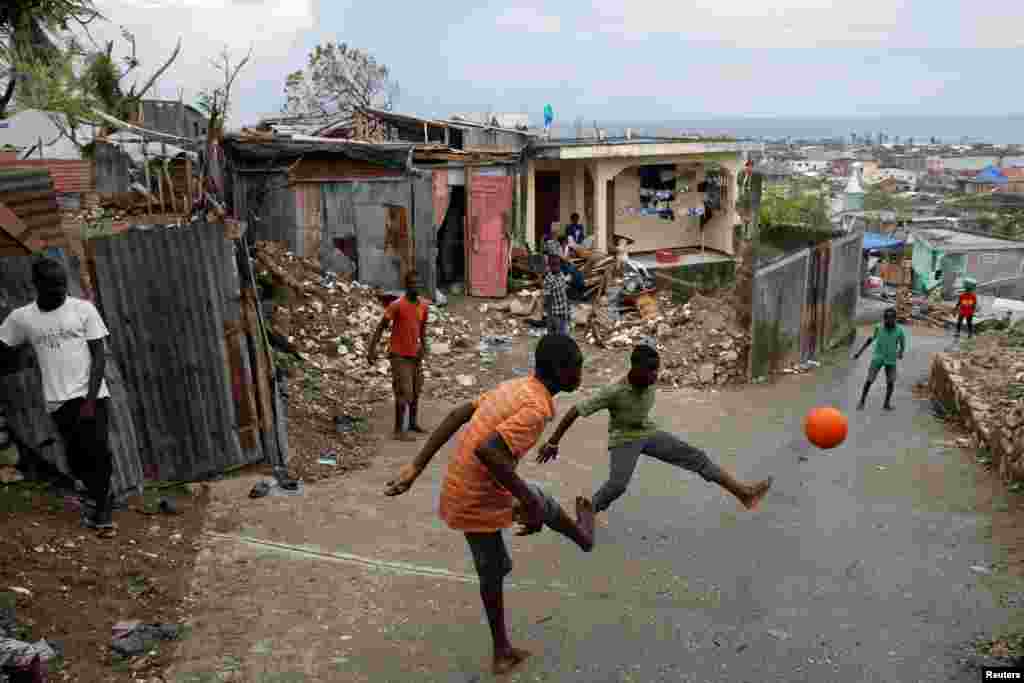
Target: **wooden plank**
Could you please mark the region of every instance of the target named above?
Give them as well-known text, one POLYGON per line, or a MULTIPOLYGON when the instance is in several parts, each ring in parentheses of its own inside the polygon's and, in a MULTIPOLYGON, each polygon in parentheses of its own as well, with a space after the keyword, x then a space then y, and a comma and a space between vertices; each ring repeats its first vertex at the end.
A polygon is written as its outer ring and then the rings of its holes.
POLYGON ((256 404, 255 387, 246 370, 246 366, 242 358, 243 348, 241 339, 244 331, 239 323, 225 323, 225 334, 228 353, 228 368, 233 385, 236 403, 238 407, 239 429, 254 428, 258 421, 258 412, 256 404))
POLYGON ((253 371, 256 388, 256 398, 258 410, 258 423, 261 432, 270 432, 274 428, 272 405, 272 397, 270 384, 268 351, 259 330, 258 320, 255 305, 253 290, 245 290, 242 295, 243 301, 243 314, 249 338, 249 343, 253 345, 255 361, 253 371))

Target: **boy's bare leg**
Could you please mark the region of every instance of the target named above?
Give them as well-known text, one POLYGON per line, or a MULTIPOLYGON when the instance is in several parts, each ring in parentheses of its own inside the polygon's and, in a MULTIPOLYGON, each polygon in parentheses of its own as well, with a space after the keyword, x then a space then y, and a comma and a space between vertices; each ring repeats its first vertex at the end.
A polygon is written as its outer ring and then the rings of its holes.
POLYGON ((513 647, 510 643, 505 622, 503 594, 503 578, 481 583, 480 593, 485 609, 492 635, 493 645, 493 659, 492 670, 495 675, 508 674, 531 655, 529 651, 513 647))
POLYGON ((572 520, 560 505, 558 509, 558 515, 547 523, 549 528, 565 536, 576 543, 585 552, 590 552, 594 545, 594 533, 595 515, 593 504, 586 498, 579 496, 575 500, 577 520, 572 520))
MULTIPOLYGON (((563 508, 550 498, 549 503, 552 508, 556 508, 545 521, 545 525, 573 541, 585 552, 589 552, 593 549, 594 540, 595 513, 593 503, 584 497, 580 496, 575 499, 577 520, 571 519, 563 508)), ((533 531, 528 530, 520 520, 519 530, 515 533, 521 536, 537 532, 539 528, 533 531)), ((518 501, 516 505, 517 516, 521 521, 520 508, 518 501)))

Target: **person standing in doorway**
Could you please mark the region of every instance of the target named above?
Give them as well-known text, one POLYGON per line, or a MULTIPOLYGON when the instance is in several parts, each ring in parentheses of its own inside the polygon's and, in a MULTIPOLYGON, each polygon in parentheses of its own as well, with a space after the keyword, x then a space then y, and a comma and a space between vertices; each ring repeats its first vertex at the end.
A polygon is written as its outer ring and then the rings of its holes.
POLYGON ((968 281, 965 285, 965 291, 959 295, 957 310, 958 314, 956 332, 956 337, 959 338, 961 330, 962 323, 966 321, 968 334, 968 338, 973 338, 973 320, 977 305, 977 297, 974 291, 974 284, 968 281))
POLYGON ((420 297, 418 275, 411 271, 405 278, 405 294, 387 307, 369 345, 368 360, 371 365, 376 363, 379 342, 385 328, 392 326, 389 348, 393 389, 395 396, 395 410, 394 439, 401 441, 415 441, 416 435, 425 433, 418 421, 419 398, 423 382, 423 360, 427 352, 427 327, 429 303, 420 297), (408 430, 404 422, 408 413, 408 430))
POLYGON ((104 378, 106 360, 104 342, 109 333, 96 307, 89 301, 67 296, 68 276, 62 263, 45 257, 32 264, 32 280, 37 293, 36 301, 13 311, 0 326, 0 351, 5 353, 29 343, 35 352, 40 370, 45 402, 64 442, 69 465, 75 477, 85 485, 89 498, 82 507, 82 525, 97 530, 102 537, 113 537, 116 533, 112 517, 110 486, 113 465, 108 440, 110 393, 104 378))
POLYGON ((570 248, 574 248, 583 244, 585 237, 585 232, 584 227, 580 222, 580 215, 577 213, 573 213, 570 218, 571 222, 566 229, 566 235, 569 240, 569 244, 570 248))
POLYGON ((891 400, 897 373, 897 362, 902 360, 907 348, 907 337, 903 328, 897 324, 896 311, 893 307, 884 311, 883 324, 877 325, 872 336, 864 344, 853 358, 858 359, 871 344, 875 344, 874 354, 857 408, 859 411, 864 408, 869 391, 879 372, 884 366, 886 373, 886 393, 883 409, 892 410, 891 400))

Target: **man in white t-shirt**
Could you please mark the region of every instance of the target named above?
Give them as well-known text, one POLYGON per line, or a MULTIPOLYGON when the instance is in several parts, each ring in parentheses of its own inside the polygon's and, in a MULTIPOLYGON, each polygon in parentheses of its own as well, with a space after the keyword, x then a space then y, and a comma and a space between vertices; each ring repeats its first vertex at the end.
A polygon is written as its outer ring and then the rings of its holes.
POLYGON ((110 490, 112 458, 108 443, 109 391, 104 379, 105 359, 104 339, 109 333, 95 306, 88 301, 67 296, 68 275, 60 263, 47 257, 33 263, 32 276, 37 293, 36 301, 13 311, 0 326, 0 352, 8 352, 25 344, 31 344, 38 360, 46 404, 64 440, 71 472, 85 484, 95 509, 83 505, 83 525, 100 530, 103 536, 114 536, 110 490))

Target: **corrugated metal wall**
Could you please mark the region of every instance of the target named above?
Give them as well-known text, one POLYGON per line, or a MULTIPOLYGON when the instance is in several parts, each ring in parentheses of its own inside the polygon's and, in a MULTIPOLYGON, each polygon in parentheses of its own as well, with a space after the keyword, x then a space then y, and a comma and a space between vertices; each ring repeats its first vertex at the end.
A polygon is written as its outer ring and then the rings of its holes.
POLYGON ((799 361, 801 346, 801 329, 803 306, 806 296, 809 251, 805 249, 771 265, 756 271, 753 282, 751 368, 754 377, 765 376, 769 372, 787 367, 799 361))
POLYGON ((284 170, 269 172, 236 171, 233 177, 233 201, 236 215, 242 220, 248 221, 249 238, 253 242, 262 240, 286 242, 293 251, 299 248, 299 232, 296 217, 296 203, 293 188, 289 186, 287 174, 284 170))
POLYGON ((846 342, 855 332, 856 311, 860 295, 863 233, 856 233, 834 240, 831 245, 830 269, 828 279, 828 315, 826 337, 826 348, 833 348, 846 342))
POLYGON ((357 263, 338 248, 338 243, 352 240, 356 235, 356 221, 354 205, 352 197, 352 187, 350 183, 326 183, 321 186, 323 229, 323 235, 320 246, 320 258, 321 266, 324 270, 349 275, 355 274, 357 263))
POLYGON ((340 183, 326 183, 322 185, 323 221, 320 255, 322 268, 344 272, 352 263, 335 247, 334 240, 355 236, 358 261, 358 278, 360 282, 387 290, 400 289, 400 258, 385 247, 388 206, 400 207, 406 210, 414 244, 415 264, 424 289, 432 295, 436 287, 436 240, 437 226, 434 222, 433 183, 430 173, 420 177, 355 181, 340 183))
POLYGON ((181 228, 138 232, 90 240, 99 304, 112 331, 112 346, 123 367, 142 444, 142 461, 148 475, 167 480, 195 480, 238 465, 262 461, 260 449, 245 450, 240 446, 237 407, 233 394, 225 322, 236 314, 239 292, 228 290, 235 267, 234 245, 225 239, 222 225, 195 224, 181 228))
POLYGON ((42 169, 0 167, 0 202, 7 206, 28 227, 25 232, 12 235, 34 250, 41 250, 47 247, 66 247, 67 243, 62 229, 59 208, 49 171, 42 169))
POLYGON ((97 141, 94 148, 94 174, 96 191, 101 194, 115 194, 129 191, 131 161, 129 156, 112 144, 97 141))
POLYGON ((93 172, 93 163, 88 160, 50 159, 36 159, 32 160, 20 160, 12 162, 0 162, 0 167, 19 167, 45 169, 49 171, 52 179, 55 191, 61 194, 79 194, 93 191, 95 187, 93 172))
MULTIPOLYGON (((5 404, 9 423, 17 438, 65 473, 69 471, 59 433, 46 410, 38 369, 32 367, 10 375, 0 377, 0 402, 5 404)), ((109 358, 106 367, 106 379, 111 395, 110 443, 114 458, 112 485, 113 492, 118 497, 137 492, 143 481, 137 432, 130 402, 129 390, 125 385, 116 358, 109 358)), ((34 301, 35 293, 31 283, 31 257, 0 257, 0 319, 5 318, 13 309, 34 301)), ((81 296, 77 268, 69 264, 69 291, 72 296, 81 296)))
POLYGON ((820 244, 815 248, 819 251, 818 263, 824 266, 827 262, 827 277, 820 277, 824 290, 813 294, 813 300, 825 303, 818 305, 817 324, 808 324, 807 311, 812 263, 811 250, 804 249, 757 270, 753 277, 751 375, 757 377, 813 357, 823 350, 834 348, 848 341, 853 331, 859 292, 862 235, 858 233, 820 244))

